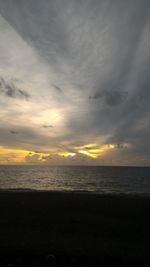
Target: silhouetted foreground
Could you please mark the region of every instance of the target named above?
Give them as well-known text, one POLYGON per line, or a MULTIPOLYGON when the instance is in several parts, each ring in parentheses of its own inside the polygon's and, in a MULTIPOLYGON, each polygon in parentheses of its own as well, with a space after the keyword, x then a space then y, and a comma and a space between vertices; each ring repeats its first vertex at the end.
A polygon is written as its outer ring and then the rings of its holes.
POLYGON ((0 192, 0 266, 52 266, 85 266, 112 266, 113 263, 116 266, 150 266, 150 197, 124 196, 105 196, 82 193, 35 192, 0 192))

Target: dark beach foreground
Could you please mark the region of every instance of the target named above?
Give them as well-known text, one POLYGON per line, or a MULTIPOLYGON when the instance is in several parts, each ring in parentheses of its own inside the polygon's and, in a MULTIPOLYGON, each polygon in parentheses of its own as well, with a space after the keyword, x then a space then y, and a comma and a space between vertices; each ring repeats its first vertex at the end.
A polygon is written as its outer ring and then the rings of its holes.
POLYGON ((113 263, 117 266, 150 266, 150 197, 130 196, 97 195, 85 193, 38 192, 21 191, 17 192, 5 191, 0 192, 0 266, 8 266, 8 264, 14 264, 10 266, 112 266, 113 263), (53 256, 47 256, 51 254, 55 256, 55 260, 53 256))

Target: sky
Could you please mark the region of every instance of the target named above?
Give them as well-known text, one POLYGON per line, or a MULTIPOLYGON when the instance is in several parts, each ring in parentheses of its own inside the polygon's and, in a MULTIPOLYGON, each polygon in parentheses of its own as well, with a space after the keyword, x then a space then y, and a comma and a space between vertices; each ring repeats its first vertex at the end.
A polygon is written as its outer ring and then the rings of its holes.
POLYGON ((29 164, 72 165, 127 165, 150 166, 150 51, 149 47, 150 41, 150 0, 144 0, 48 0, 0 0, 0 164, 29 164))

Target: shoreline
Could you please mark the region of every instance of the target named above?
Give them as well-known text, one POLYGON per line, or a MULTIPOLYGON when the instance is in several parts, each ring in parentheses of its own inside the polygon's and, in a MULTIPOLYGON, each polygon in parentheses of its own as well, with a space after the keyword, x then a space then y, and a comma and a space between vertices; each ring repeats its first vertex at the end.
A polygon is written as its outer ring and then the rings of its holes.
POLYGON ((40 251, 44 253, 48 252, 53 254, 60 258, 82 257, 114 259, 126 261, 146 262, 150 263, 149 245, 150 243, 150 196, 116 195, 92 194, 80 192, 61 192, 55 191, 51 192, 29 191, 0 191, 0 245, 1 251, 6 248, 6 250, 40 251))
POLYGON ((0 188, 0 194, 7 193, 17 193, 15 194, 22 193, 27 193, 52 194, 70 194, 89 195, 107 197, 115 197, 132 198, 150 198, 150 193, 146 193, 142 192, 143 193, 133 192, 108 192, 100 191, 76 190, 47 190, 43 189, 27 188, 14 188, 4 189, 0 188))

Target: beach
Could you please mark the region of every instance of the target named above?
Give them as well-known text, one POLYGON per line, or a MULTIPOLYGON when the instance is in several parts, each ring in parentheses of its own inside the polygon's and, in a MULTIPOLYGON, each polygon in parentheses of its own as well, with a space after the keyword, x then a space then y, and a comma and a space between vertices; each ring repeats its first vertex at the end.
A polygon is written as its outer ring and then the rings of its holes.
POLYGON ((10 257, 18 257, 19 253, 23 255, 26 259, 34 256, 38 258, 41 255, 46 255, 50 254, 55 255, 56 259, 61 262, 62 266, 69 266, 73 258, 75 262, 87 261, 87 264, 93 261, 102 263, 102 267, 107 262, 112 262, 125 264, 134 263, 138 266, 147 266, 143 264, 150 263, 150 197, 146 196, 128 195, 103 195, 87 193, 71 192, 55 192, 25 191, 8 191, 0 191, 0 261, 3 262, 10 257))

